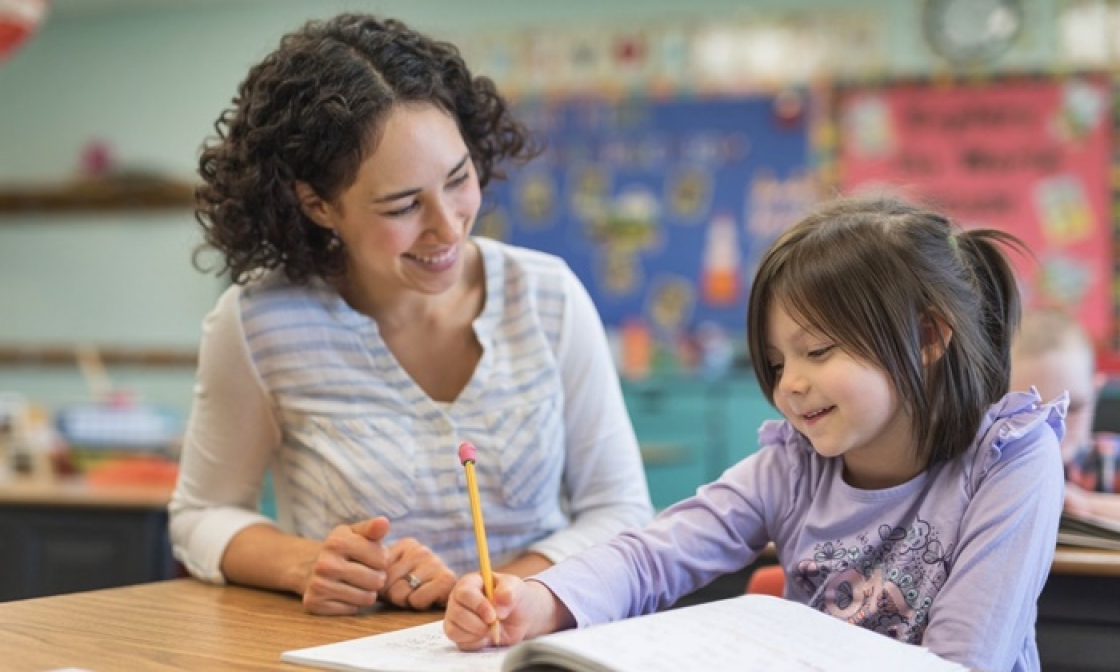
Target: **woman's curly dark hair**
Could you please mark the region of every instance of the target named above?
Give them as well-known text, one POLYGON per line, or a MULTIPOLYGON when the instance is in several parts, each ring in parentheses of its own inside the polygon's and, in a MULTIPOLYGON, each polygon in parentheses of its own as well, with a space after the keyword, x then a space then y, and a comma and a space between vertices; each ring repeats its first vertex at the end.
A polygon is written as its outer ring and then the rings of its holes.
POLYGON ((212 248, 225 258, 218 274, 228 272, 233 283, 245 283, 257 270, 281 267, 292 282, 304 284, 312 277, 335 277, 345 272, 344 251, 332 242, 332 232, 313 223, 300 209, 293 183, 303 180, 323 199, 331 201, 353 183, 361 163, 375 147, 387 113, 400 104, 428 102, 455 117, 484 188, 492 178, 504 178, 500 165, 507 159, 526 161, 539 151, 525 127, 515 119, 490 78, 473 76, 454 45, 424 36, 399 21, 350 12, 325 21, 312 21, 282 38, 278 48, 250 70, 232 102, 215 123, 217 135, 203 145, 198 169, 203 181, 196 191, 196 217, 204 231, 204 241, 195 252, 194 263, 202 271, 198 255, 212 248))

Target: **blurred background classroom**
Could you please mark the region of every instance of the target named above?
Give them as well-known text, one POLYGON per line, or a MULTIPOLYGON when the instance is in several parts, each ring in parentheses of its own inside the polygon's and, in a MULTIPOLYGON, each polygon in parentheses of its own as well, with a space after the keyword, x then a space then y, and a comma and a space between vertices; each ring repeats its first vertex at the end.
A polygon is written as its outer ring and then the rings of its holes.
MULTIPOLYGON (((280 34, 307 20, 350 8, 384 13, 457 43, 476 73, 492 77, 549 146, 545 155, 492 188, 475 232, 562 255, 586 284, 611 334, 630 412, 641 441, 654 503, 660 508, 682 498, 757 447, 750 440, 761 420, 777 416, 757 391, 742 340, 748 286, 760 250, 815 202, 830 195, 886 190, 937 202, 967 226, 1005 227, 1026 239, 1038 260, 1020 266, 1027 301, 1072 306, 1096 340, 1103 369, 1120 372, 1113 214, 1120 203, 1116 95, 1120 57, 1120 0, 764 0, 507 2, 498 0, 301 1, 291 0, 0 0, 0 575, 0 600, 83 588, 76 567, 96 572, 101 586, 161 577, 175 570, 163 544, 163 504, 174 477, 177 442, 189 410, 200 323, 225 284, 192 268, 190 255, 199 238, 190 203, 198 150, 249 65, 273 47, 280 34)), ((1099 416, 1102 428, 1120 430, 1120 395, 1107 390, 1099 416)))

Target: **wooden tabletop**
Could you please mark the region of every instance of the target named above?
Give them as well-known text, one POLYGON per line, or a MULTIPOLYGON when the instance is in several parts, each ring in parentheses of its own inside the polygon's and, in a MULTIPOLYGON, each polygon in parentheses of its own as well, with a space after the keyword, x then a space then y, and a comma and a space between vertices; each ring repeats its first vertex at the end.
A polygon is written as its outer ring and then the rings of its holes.
POLYGON ((42 672, 70 667, 93 672, 156 672, 176 670, 238 671, 283 670, 295 672, 309 668, 280 662, 280 655, 285 651, 381 633, 440 620, 442 612, 377 611, 355 617, 325 617, 308 615, 297 597, 233 586, 212 586, 191 578, 0 604, 0 667, 7 672, 42 672))
MULTIPOLYGON (((297 597, 235 586, 214 586, 186 578, 135 586, 19 601, 0 603, 0 667, 6 672, 40 672, 69 668, 100 672, 165 672, 175 670, 285 670, 292 672, 307 668, 280 662, 280 656, 284 651, 340 641, 428 623, 442 618, 442 612, 380 610, 354 617, 323 617, 307 615, 297 597)), ((1058 547, 1053 566, 1053 573, 1120 578, 1120 552, 1058 547)))

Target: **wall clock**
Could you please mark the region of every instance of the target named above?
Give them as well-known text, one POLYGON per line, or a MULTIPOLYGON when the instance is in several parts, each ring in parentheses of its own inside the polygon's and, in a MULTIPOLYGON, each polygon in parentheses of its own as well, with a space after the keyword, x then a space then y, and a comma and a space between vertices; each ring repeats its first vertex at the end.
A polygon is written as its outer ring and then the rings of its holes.
POLYGON ((956 65, 982 65, 993 61, 1008 50, 1022 31, 1024 23, 1023 0, 926 0, 922 16, 924 32, 929 45, 935 53, 956 65))

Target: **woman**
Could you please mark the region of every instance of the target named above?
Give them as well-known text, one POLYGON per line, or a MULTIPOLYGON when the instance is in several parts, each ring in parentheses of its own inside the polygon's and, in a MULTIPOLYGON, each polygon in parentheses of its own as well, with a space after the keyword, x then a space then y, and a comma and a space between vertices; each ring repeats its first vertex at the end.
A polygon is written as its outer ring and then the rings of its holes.
POLYGON ((458 575, 478 565, 458 443, 470 440, 479 450, 477 469, 492 558, 501 571, 524 577, 649 518, 652 513, 636 440, 628 419, 600 320, 586 292, 565 264, 554 257, 471 236, 484 188, 505 159, 528 160, 534 149, 488 78, 473 77, 452 45, 431 40, 394 20, 348 13, 295 31, 250 71, 200 159, 199 222, 234 283, 205 321, 195 401, 170 512, 174 554, 197 577, 299 593, 312 614, 351 614, 379 599, 412 609, 444 604, 458 575), (278 520, 275 524, 256 510, 266 470, 273 470, 278 520))

